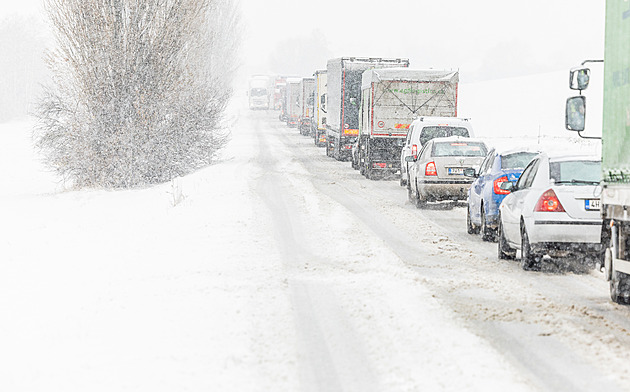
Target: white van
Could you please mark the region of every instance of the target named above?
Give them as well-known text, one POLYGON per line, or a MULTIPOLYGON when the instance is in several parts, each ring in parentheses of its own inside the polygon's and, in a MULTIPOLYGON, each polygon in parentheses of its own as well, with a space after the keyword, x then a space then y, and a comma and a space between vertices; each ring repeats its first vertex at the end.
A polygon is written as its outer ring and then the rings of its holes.
POLYGON ((408 178, 408 168, 409 162, 406 162, 406 156, 418 156, 423 146, 430 140, 439 137, 459 136, 466 137, 475 137, 470 121, 466 118, 446 117, 419 117, 411 123, 401 154, 400 186, 406 186, 408 178))

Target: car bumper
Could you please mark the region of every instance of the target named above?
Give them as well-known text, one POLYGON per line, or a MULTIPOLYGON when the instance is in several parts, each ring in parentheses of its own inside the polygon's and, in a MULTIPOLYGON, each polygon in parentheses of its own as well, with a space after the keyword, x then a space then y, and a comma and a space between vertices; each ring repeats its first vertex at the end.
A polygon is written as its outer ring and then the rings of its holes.
POLYGON ((602 225, 601 221, 584 220, 572 221, 554 221, 542 219, 535 219, 533 222, 533 228, 527 231, 532 244, 539 243, 555 243, 560 244, 565 243, 580 244, 599 244, 601 241, 601 231, 602 225))
POLYGON ((471 182, 442 182, 436 181, 434 182, 426 181, 418 184, 418 189, 421 196, 429 201, 452 200, 466 200, 468 196, 468 190, 471 186, 471 182))

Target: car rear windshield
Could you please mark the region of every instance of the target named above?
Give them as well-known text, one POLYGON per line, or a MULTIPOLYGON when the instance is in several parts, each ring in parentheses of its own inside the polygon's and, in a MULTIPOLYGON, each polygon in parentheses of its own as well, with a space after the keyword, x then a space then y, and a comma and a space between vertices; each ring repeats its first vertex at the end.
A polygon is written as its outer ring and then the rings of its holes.
POLYGON ((524 169, 529 163, 538 153, 532 152, 518 152, 501 156, 501 169, 524 169))
POLYGON ((423 145, 430 140, 441 137, 459 136, 466 137, 470 137, 469 133, 467 129, 463 127, 441 126, 427 126, 422 129, 420 136, 420 141, 421 145, 423 145))
POLYGON ((599 183, 601 179, 601 162, 597 161, 573 160, 571 161, 550 162, 550 177, 554 180, 556 184, 581 185, 595 185, 599 183))
POLYGON ((473 142, 466 142, 458 141, 456 142, 439 142, 434 144, 432 156, 435 157, 455 156, 476 157, 485 156, 487 153, 486 147, 483 143, 473 142))

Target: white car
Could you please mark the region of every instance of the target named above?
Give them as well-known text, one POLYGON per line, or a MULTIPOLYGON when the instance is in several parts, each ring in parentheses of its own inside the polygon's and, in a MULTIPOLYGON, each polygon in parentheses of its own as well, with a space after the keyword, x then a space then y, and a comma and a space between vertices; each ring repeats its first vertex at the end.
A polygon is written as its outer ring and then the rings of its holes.
POLYGON ((429 140, 439 137, 459 136, 466 137, 474 137, 472 126, 468 119, 451 117, 420 117, 411 123, 401 154, 401 169, 400 186, 406 186, 408 179, 408 171, 409 163, 406 158, 413 155, 415 158, 422 148, 429 140))
POLYGON ((480 140, 464 137, 455 136, 443 138, 434 138, 427 142, 416 158, 410 156, 406 159, 409 164, 408 175, 409 181, 407 185, 409 200, 421 209, 428 202, 450 200, 454 201, 466 199, 468 191, 473 179, 464 175, 465 169, 473 168, 478 169, 488 150, 486 144, 480 140))
POLYGON ((601 161, 598 157, 578 156, 559 156, 551 157, 543 152, 533 159, 524 170, 517 183, 505 182, 500 187, 512 191, 502 202, 499 208, 498 245, 498 256, 502 259, 514 259, 517 249, 521 250, 521 265, 524 270, 540 270, 542 257, 546 255, 553 257, 566 257, 581 254, 591 263, 601 258, 601 229, 602 221, 600 217, 599 183, 601 178, 601 161))

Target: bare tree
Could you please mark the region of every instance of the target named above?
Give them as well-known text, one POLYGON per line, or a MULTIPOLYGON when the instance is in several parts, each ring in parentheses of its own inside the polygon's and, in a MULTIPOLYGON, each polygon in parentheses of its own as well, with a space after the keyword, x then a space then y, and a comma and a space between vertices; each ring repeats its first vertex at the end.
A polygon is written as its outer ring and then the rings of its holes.
POLYGON ((229 24, 216 33, 209 23, 219 4, 231 5, 231 0, 46 0, 46 6, 56 38, 56 50, 50 54, 48 61, 55 83, 46 92, 39 106, 38 115, 40 121, 36 133, 37 144, 44 152, 48 163, 76 186, 129 187, 164 182, 210 164, 219 149, 225 145, 228 135, 221 127, 222 115, 231 93, 230 74, 219 74, 205 64, 220 40, 231 40, 230 30, 237 27, 229 24))

